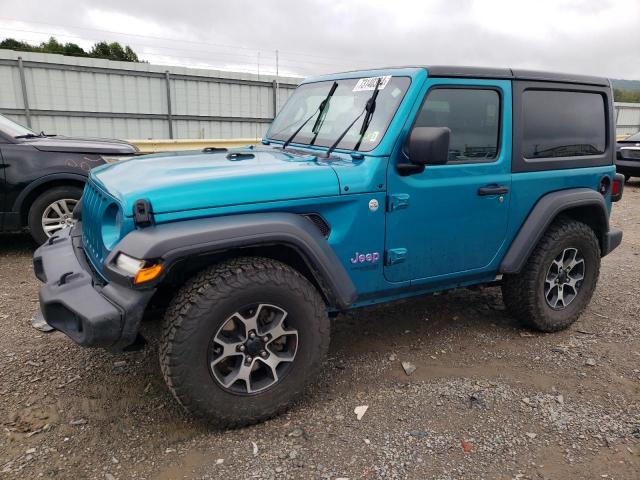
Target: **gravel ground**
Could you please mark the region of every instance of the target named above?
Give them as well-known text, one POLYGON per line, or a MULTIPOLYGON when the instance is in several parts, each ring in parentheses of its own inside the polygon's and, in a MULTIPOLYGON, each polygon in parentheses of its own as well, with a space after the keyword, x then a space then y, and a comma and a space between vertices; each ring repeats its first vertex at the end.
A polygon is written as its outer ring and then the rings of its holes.
POLYGON ((4 433, 0 438, 0 478, 148 479, 207 478, 438 478, 560 479, 589 478, 640 479, 640 300, 640 182, 627 185, 623 201, 615 206, 612 223, 625 229, 623 245, 603 261, 599 286, 588 310, 572 328, 561 333, 545 335, 523 329, 506 314, 498 289, 461 290, 348 314, 335 320, 330 354, 320 379, 289 413, 260 425, 232 431, 209 431, 183 414, 165 387, 160 374, 153 325, 148 327, 152 340, 145 351, 118 356, 78 347, 60 333, 42 334, 29 327, 29 319, 37 307, 37 284, 30 264, 33 246, 25 235, 0 235, 0 361, 0 420, 4 433), (410 376, 406 374, 401 362, 410 362, 416 369, 410 376), (360 420, 356 419, 355 407, 369 406, 360 420))

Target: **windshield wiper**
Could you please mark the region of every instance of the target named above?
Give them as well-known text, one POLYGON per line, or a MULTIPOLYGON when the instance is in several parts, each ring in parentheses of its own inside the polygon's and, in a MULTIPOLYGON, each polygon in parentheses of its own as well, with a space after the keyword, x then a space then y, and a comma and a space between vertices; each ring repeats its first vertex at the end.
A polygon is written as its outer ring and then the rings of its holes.
POLYGON ((360 113, 348 126, 340 135, 336 141, 330 146, 326 153, 326 157, 329 158, 333 150, 335 149, 357 121, 366 113, 364 120, 359 133, 360 137, 353 150, 357 151, 370 122, 376 106, 376 100, 379 93, 379 87, 381 82, 381 78, 378 78, 374 91, 369 99, 368 99, 364 109, 360 113))
MULTIPOLYGON (((330 100, 338 86, 338 84, 335 80, 328 94, 323 101, 319 104, 318 109, 301 124, 296 130, 284 143, 282 147, 283 151, 288 146, 302 129, 316 114, 320 113, 318 120, 322 117, 322 115, 330 100)), ((316 122, 312 131, 316 132, 315 131, 318 122, 316 122)))

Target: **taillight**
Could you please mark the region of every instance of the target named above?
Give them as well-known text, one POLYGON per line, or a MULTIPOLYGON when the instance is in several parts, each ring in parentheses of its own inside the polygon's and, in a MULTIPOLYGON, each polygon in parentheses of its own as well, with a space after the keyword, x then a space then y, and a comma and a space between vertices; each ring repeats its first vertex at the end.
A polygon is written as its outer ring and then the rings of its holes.
POLYGON ((622 198, 624 182, 624 175, 617 173, 615 176, 611 186, 611 198, 612 202, 617 202, 622 198))
POLYGON ((621 182, 618 180, 614 180, 612 190, 612 196, 616 196, 620 194, 621 190, 621 182))

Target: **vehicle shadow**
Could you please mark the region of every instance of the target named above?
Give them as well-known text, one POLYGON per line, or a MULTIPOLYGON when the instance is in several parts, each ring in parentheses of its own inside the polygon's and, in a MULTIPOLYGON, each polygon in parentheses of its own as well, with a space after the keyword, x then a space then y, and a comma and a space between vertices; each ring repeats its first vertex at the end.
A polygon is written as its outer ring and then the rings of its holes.
POLYGON ((38 246, 28 233, 22 232, 24 233, 0 233, 0 254, 7 255, 32 253, 38 246))

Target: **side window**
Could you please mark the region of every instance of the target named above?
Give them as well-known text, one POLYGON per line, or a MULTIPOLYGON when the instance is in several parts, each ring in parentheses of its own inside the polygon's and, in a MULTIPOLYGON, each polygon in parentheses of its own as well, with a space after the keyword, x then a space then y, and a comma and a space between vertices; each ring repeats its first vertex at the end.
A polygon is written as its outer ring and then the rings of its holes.
POLYGON ((497 91, 489 89, 457 88, 442 88, 436 87, 428 93, 421 110, 416 120, 414 127, 448 127, 451 131, 449 154, 449 163, 460 163, 481 162, 495 160, 497 156, 499 147, 500 117, 500 96, 497 91))
POLYGON ((603 96, 597 93, 568 91, 538 90, 524 90, 522 97, 523 121, 522 154, 526 159, 548 158, 602 155, 606 148, 606 128, 605 105, 603 96))

